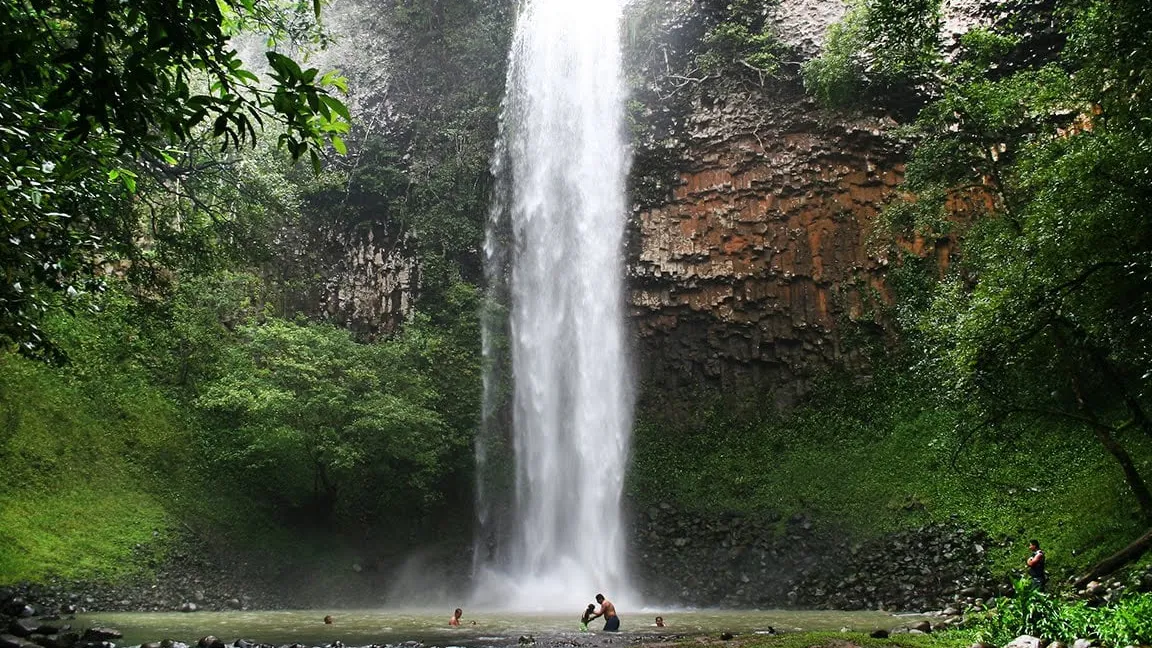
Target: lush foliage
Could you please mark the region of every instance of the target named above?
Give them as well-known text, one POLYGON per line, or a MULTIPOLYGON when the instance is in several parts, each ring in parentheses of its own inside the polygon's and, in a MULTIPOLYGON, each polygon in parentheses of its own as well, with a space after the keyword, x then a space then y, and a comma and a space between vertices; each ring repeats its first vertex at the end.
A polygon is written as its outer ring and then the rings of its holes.
POLYGON ((1098 640, 1107 646, 1121 646, 1144 645, 1152 641, 1152 594, 1135 594, 1124 598, 1114 604, 1103 606, 1092 606, 1084 601, 1068 602, 1036 590, 1025 581, 1017 582, 1015 596, 996 599, 989 611, 975 619, 976 633, 980 640, 1003 646, 1022 634, 1070 643, 1078 639, 1089 638, 1098 640))
POLYGON ((810 88, 822 99, 833 104, 867 86, 884 106, 909 108, 891 80, 877 83, 864 61, 891 61, 884 79, 901 79, 919 99, 906 114, 913 121, 901 134, 913 143, 905 186, 906 191, 885 213, 890 256, 899 258, 903 240, 950 237, 959 242, 959 257, 936 282, 896 309, 907 341, 918 350, 918 373, 936 388, 936 396, 965 415, 963 444, 974 444, 1011 431, 1015 422, 1044 421, 1096 439, 1114 460, 1144 519, 1152 524, 1152 498, 1145 480, 1146 468, 1131 453, 1152 438, 1149 345, 1152 340, 1152 229, 1145 209, 1152 195, 1152 146, 1146 81, 1152 73, 1145 34, 1152 17, 1142 3, 1068 0, 1061 3, 1021 2, 962 36, 949 57, 936 41, 938 9, 925 5, 916 10, 924 20, 905 22, 883 2, 863 2, 833 36, 828 53, 809 67, 810 88), (902 51, 884 53, 898 43, 911 44, 902 51))
POLYGON ((140 261, 144 231, 130 196, 137 190, 140 175, 151 174, 168 181, 183 175, 179 151, 206 138, 227 151, 255 141, 259 130, 274 123, 281 131, 279 142, 295 159, 308 154, 319 167, 319 152, 329 141, 341 149, 339 134, 348 130, 349 111, 331 92, 345 87, 339 75, 306 69, 278 51, 267 52, 271 83, 265 84, 245 66, 228 40, 244 27, 302 39, 316 39, 319 3, 307 9, 309 20, 298 20, 302 8, 272 0, 245 0, 234 5, 214 0, 197 0, 179 5, 155 1, 136 2, 129 8, 71 0, 33 3, 7 0, 0 2, 0 28, 7 35, 0 47, 0 256, 7 277, 0 287, 0 339, 29 353, 52 352, 36 323, 62 296, 66 299, 99 289, 98 272, 118 264, 129 266, 140 261))
POLYGON ((771 27, 766 24, 766 18, 773 3, 757 2, 750 0, 738 0, 726 4, 719 21, 705 32, 702 41, 702 51, 695 60, 701 71, 707 75, 754 73, 762 80, 766 76, 773 76, 779 73, 786 50, 771 27))
POLYGON ((849 10, 845 18, 830 28, 824 53, 803 66, 805 84, 809 91, 826 104, 838 107, 865 105, 882 98, 885 104, 901 112, 914 111, 931 91, 934 71, 941 61, 940 36, 942 21, 940 0, 857 0, 849 10))
MULTIPOLYGON (((1052 559, 1049 565, 1054 581, 1075 573, 1128 543, 1143 527, 1127 513, 1133 504, 1105 449, 1067 423, 1023 420, 1007 422, 1001 434, 964 444, 969 414, 959 408, 939 403, 929 384, 891 359, 865 383, 848 375, 826 376, 804 405, 786 415, 776 412, 761 395, 741 393, 703 395, 682 401, 652 400, 642 404, 635 431, 635 456, 628 486, 631 495, 647 506, 667 502, 696 511, 773 511, 785 517, 800 513, 856 538, 867 538, 948 518, 987 531, 991 537, 1007 546, 989 546, 989 558, 997 573, 1019 574, 1021 545, 1030 537, 1041 537, 1052 559)), ((1133 447, 1134 461, 1143 466, 1152 465, 1152 443, 1133 447)))

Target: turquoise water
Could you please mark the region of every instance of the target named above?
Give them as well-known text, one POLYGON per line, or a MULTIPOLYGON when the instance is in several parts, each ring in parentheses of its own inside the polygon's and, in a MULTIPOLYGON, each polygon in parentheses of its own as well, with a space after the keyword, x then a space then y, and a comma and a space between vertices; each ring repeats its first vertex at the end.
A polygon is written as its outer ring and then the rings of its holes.
MULTIPOLYGON (((501 611, 465 610, 462 627, 453 628, 446 625, 452 610, 369 610, 245 611, 177 613, 97 613, 78 616, 75 626, 107 625, 124 632, 123 644, 131 645, 168 638, 191 643, 204 635, 214 635, 228 642, 241 638, 263 643, 283 644, 295 642, 318 645, 339 641, 351 646, 418 641, 433 646, 497 646, 515 644, 520 635, 579 637, 578 624, 579 610, 570 616, 518 614, 501 611), (332 615, 334 624, 324 625, 323 616, 332 615)), ((729 632, 742 636, 774 628, 779 631, 811 631, 849 629, 859 631, 896 627, 917 618, 872 611, 760 611, 668 610, 649 609, 621 615, 623 635, 659 635, 678 634, 705 635, 729 632), (654 617, 663 616, 667 627, 655 628, 654 617)), ((602 622, 592 622, 593 632, 602 626, 602 622)))

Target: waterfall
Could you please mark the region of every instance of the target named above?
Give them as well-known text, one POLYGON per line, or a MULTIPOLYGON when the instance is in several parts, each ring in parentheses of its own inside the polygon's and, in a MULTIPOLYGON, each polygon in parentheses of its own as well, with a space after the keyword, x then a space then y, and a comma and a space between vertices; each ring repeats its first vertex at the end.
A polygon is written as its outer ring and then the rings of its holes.
POLYGON ((623 239, 627 210, 625 183, 629 162, 624 126, 624 93, 621 75, 620 29, 623 0, 528 0, 521 8, 509 62, 500 138, 492 164, 497 183, 484 249, 490 294, 484 318, 485 424, 477 444, 479 534, 475 553, 478 600, 525 609, 564 609, 578 614, 598 591, 615 601, 629 596, 621 499, 632 421, 633 390, 623 306, 623 239))

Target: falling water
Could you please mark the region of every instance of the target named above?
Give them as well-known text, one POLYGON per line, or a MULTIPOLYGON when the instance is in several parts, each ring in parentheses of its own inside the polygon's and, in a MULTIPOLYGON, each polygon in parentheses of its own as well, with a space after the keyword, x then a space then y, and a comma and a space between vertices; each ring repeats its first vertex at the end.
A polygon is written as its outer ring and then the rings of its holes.
POLYGON ((485 429, 478 446, 480 532, 477 545, 477 575, 481 599, 524 608, 580 610, 599 591, 617 601, 629 598, 621 499, 632 418, 632 385, 623 313, 622 244, 626 213, 625 182, 629 161, 624 137, 619 35, 623 0, 528 0, 521 9, 510 59, 500 139, 493 164, 497 185, 485 249, 491 297, 485 323, 485 429), (499 474, 514 470, 515 478, 501 487, 499 474))

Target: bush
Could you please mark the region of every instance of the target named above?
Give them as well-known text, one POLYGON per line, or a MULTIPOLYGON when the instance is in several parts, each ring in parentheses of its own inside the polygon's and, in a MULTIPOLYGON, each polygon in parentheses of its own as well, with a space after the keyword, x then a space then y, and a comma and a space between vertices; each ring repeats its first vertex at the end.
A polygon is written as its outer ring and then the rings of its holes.
POLYGON ((1068 602, 1034 589, 1027 580, 1017 582, 1015 596, 997 599, 992 609, 978 620, 976 629, 979 640, 998 645, 1004 645, 1020 635, 1029 635, 1071 643, 1078 638, 1093 638, 1108 646, 1144 645, 1152 642, 1152 594, 1138 594, 1123 599, 1113 605, 1095 608, 1082 601, 1068 602))

